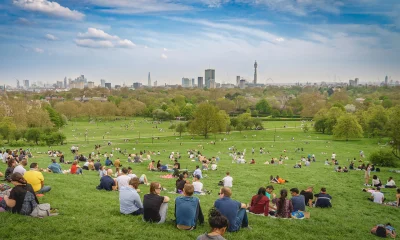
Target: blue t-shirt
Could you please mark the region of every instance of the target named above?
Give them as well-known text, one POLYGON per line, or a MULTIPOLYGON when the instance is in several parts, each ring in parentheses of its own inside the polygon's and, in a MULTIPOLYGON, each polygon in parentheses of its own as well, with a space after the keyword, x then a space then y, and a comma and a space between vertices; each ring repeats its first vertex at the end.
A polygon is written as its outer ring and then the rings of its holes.
POLYGON ((98 190, 102 190, 103 189, 107 191, 112 191, 112 187, 115 186, 115 181, 109 176, 103 176, 100 180, 100 184, 97 188, 98 190))
POLYGON ((200 169, 196 169, 193 173, 193 176, 197 176, 196 175, 200 177, 199 179, 203 178, 202 177, 202 173, 200 169))
POLYGON ((305 199, 303 195, 299 195, 297 196, 293 196, 291 199, 293 207, 293 211, 299 211, 297 210, 304 211, 305 211, 305 199))
POLYGON ((48 170, 49 169, 54 173, 62 173, 62 171, 61 166, 57 163, 52 163, 52 164, 48 166, 48 170))
POLYGON ((175 203, 175 210, 176 224, 178 225, 191 226, 195 226, 196 224, 196 212, 199 205, 199 199, 195 197, 194 197, 180 196, 182 197, 177 197, 175 203))
POLYGON ((228 197, 224 197, 215 201, 214 205, 220 213, 228 219, 229 223, 228 231, 230 232, 234 232, 239 230, 240 229, 240 225, 236 225, 237 220, 237 214, 241 207, 241 203, 232 199, 228 197))

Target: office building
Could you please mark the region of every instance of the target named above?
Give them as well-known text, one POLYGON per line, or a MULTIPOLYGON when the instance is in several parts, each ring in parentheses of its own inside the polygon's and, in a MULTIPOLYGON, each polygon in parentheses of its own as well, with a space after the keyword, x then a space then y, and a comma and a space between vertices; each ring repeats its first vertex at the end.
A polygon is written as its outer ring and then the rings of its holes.
POLYGON ((258 66, 256 61, 255 60, 254 67, 254 79, 253 83, 256 84, 257 84, 257 66, 258 66))
POLYGON ((199 88, 203 88, 204 87, 203 82, 203 77, 198 77, 198 83, 197 87, 199 88))
POLYGON ((23 80, 23 86, 25 89, 29 89, 29 80, 23 80))
POLYGON ((105 83, 105 88, 107 88, 111 90, 111 86, 112 88, 111 83, 105 83))
POLYGON ((106 81, 103 79, 100 80, 101 84, 101 87, 104 88, 105 86, 106 81))
POLYGON ((64 81, 64 88, 68 88, 67 82, 67 78, 65 76, 64 81))
POLYGON ((151 82, 150 71, 148 74, 148 87, 151 87, 151 82))
POLYGON ((240 76, 236 76, 236 86, 239 86, 240 80, 240 76))
POLYGON ((133 88, 135 89, 139 89, 142 85, 142 83, 136 82, 134 83, 133 84, 133 88))
POLYGON ((182 78, 182 87, 187 88, 191 87, 190 86, 190 82, 191 83, 189 78, 182 78))
POLYGON ((58 88, 63 88, 63 82, 61 81, 57 81, 56 86, 58 88))
POLYGON ((94 82, 90 81, 88 83, 88 88, 90 89, 94 88, 94 82))
POLYGON ((206 88, 210 88, 210 84, 213 79, 215 83, 215 70, 213 69, 206 69, 205 72, 205 86, 206 88))

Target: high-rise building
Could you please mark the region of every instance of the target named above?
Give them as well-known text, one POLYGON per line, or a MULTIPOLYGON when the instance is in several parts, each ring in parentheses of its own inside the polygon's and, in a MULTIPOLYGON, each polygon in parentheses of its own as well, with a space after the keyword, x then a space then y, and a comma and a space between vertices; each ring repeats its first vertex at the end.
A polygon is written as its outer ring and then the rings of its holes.
POLYGON ((385 79, 385 84, 387 87, 388 83, 388 76, 386 76, 385 79))
POLYGON ((257 66, 258 66, 256 61, 255 60, 254 67, 254 82, 252 83, 257 84, 257 66))
POLYGON ((151 82, 150 71, 148 74, 148 87, 151 87, 151 82))
POLYGON ((115 85, 114 89, 115 88, 116 89, 120 89, 121 87, 121 85, 115 85))
POLYGON ((17 89, 21 88, 20 87, 20 82, 17 78, 16 82, 17 80, 17 89))
POLYGON ((236 86, 239 86, 240 82, 240 76, 236 76, 236 86))
POLYGON ((239 87, 242 89, 244 89, 246 86, 246 80, 242 79, 241 79, 239 83, 239 87))
POLYGON ((94 88, 94 82, 90 81, 88 83, 88 88, 90 89, 94 88))
POLYGON ((135 89, 139 89, 142 85, 142 83, 136 82, 134 83, 133 84, 133 88, 135 89))
POLYGON ((158 82, 156 81, 154 81, 153 86, 156 87, 157 87, 158 82))
POLYGON ((212 89, 216 88, 217 86, 217 85, 214 79, 212 79, 210 80, 210 84, 209 88, 212 89))
POLYGON ((203 82, 203 77, 198 77, 198 83, 197 87, 199 88, 203 88, 204 87, 203 82))
POLYGON ((65 76, 64 81, 64 88, 68 88, 67 82, 67 78, 65 76))
POLYGON ((211 80, 214 80, 215 82, 215 70, 213 69, 206 69, 205 72, 205 86, 206 88, 210 88, 210 84, 211 80))
POLYGON ((107 88, 111 90, 111 86, 112 88, 111 83, 105 83, 105 88, 107 88))
POLYGON ((63 88, 63 82, 61 81, 57 81, 56 86, 58 88, 63 88))
POLYGON ((188 78, 182 78, 182 87, 187 88, 191 87, 190 86, 190 79, 188 78))
POLYGON ((101 87, 104 88, 105 86, 106 81, 103 79, 100 80, 101 84, 101 87))
POLYGON ((29 80, 23 80, 23 87, 26 89, 30 88, 29 87, 29 80))

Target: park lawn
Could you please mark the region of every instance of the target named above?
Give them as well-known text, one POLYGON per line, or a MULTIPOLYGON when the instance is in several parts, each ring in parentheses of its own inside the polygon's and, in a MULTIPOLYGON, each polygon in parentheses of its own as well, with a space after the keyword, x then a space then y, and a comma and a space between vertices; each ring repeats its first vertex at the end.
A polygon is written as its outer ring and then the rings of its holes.
MULTIPOLYGON (((185 133, 181 136, 169 129, 170 121, 155 125, 140 118, 133 119, 134 125, 125 129, 124 125, 133 120, 90 123, 83 121, 71 122, 61 130, 67 135, 67 145, 51 147, 65 153, 66 161, 72 161, 72 155, 69 150, 72 145, 79 146, 79 152, 87 155, 94 150, 94 144, 102 144, 101 152, 111 152, 113 147, 118 147, 130 153, 136 153, 142 150, 161 151, 161 156, 152 156, 154 160, 160 160, 164 163, 171 163, 167 156, 172 151, 181 153, 181 167, 193 170, 198 163, 190 161, 187 154, 187 149, 198 149, 208 157, 217 156, 221 158, 217 171, 202 172, 207 176, 202 180, 205 189, 213 191, 211 195, 199 196, 205 216, 218 196, 218 181, 224 177, 226 171, 230 171, 233 178, 232 198, 242 202, 248 203, 259 187, 268 185, 270 175, 278 175, 290 181, 284 185, 274 185, 275 193, 279 196, 279 189, 296 187, 301 190, 313 185, 316 194, 322 186, 326 188, 333 198, 331 209, 308 209, 311 215, 310 219, 301 220, 279 219, 249 215, 249 222, 252 230, 244 229, 237 233, 226 233, 225 239, 268 239, 272 238, 287 239, 375 239, 369 232, 375 224, 390 222, 396 228, 400 228, 400 209, 375 204, 367 200, 369 194, 362 192, 364 171, 352 171, 348 173, 335 173, 332 166, 325 166, 323 161, 335 152, 341 166, 348 166, 348 159, 359 158, 359 151, 363 150, 367 157, 372 152, 384 147, 377 144, 377 139, 364 139, 356 141, 333 141, 331 136, 318 134, 311 131, 304 133, 299 126, 301 122, 288 122, 286 129, 283 122, 263 122, 267 130, 234 132, 228 135, 222 134, 213 135, 208 139, 198 136, 193 137, 185 133), (234 146, 240 151, 246 150, 246 160, 256 159, 255 165, 233 163, 228 154, 230 146, 234 146), (317 161, 307 168, 295 169, 294 165, 301 157, 310 154, 315 154, 317 161), (282 155, 290 158, 282 165, 264 165, 265 160, 282 155), (265 148, 270 154, 259 155, 259 147, 265 148), (295 148, 303 148, 303 152, 295 152, 295 148), (107 146, 108 141, 112 141, 112 146, 107 146), (89 135, 85 139, 86 128, 89 135), (250 153, 254 146, 255 154, 250 153), (216 140, 216 145, 209 143, 216 140), (130 138, 128 143, 123 141, 130 138)), ((95 190, 99 180, 98 173, 85 171, 83 175, 67 175, 44 173, 46 185, 50 185, 53 189, 39 200, 43 203, 49 203, 60 211, 60 216, 38 219, 5 213, 0 213, 0 239, 121 239, 125 238, 156 239, 194 239, 199 235, 209 230, 208 223, 191 232, 178 230, 173 226, 175 198, 179 195, 166 193, 175 189, 175 180, 159 178, 163 173, 146 171, 148 161, 140 164, 127 163, 127 157, 114 151, 114 159, 120 157, 124 166, 131 166, 135 174, 139 175, 145 173, 150 181, 158 181, 168 190, 161 194, 167 195, 172 199, 169 205, 167 223, 160 225, 144 223, 140 217, 120 215, 119 210, 118 192, 108 192, 95 190)), ((50 164, 50 159, 45 152, 50 148, 33 146, 31 149, 35 157, 29 162, 38 162, 40 167, 45 168, 50 164)), ((391 173, 385 167, 378 175, 384 184, 390 175, 399 182, 399 174, 391 173)), ((395 189, 383 189, 388 201, 395 201, 395 189)), ((149 187, 141 184, 142 196, 148 192, 149 187)), ((1 163, 0 170, 4 173, 6 165, 1 163)), ((71 165, 62 165, 63 169, 68 169, 71 165)))

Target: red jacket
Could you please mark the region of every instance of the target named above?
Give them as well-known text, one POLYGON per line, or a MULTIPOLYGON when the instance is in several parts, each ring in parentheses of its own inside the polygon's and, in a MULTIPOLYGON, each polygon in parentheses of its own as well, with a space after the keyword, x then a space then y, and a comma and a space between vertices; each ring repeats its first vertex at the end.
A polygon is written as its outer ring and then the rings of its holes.
POLYGON ((269 198, 265 196, 262 196, 260 200, 259 197, 259 195, 256 195, 252 197, 252 198, 249 211, 256 214, 260 214, 264 213, 265 216, 268 216, 269 212, 269 198))

